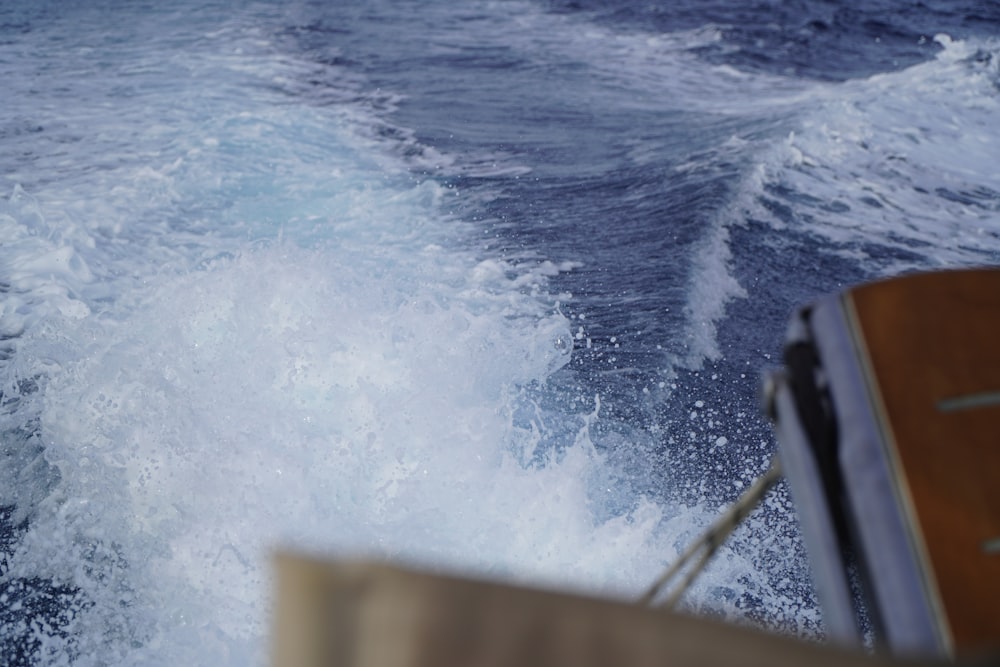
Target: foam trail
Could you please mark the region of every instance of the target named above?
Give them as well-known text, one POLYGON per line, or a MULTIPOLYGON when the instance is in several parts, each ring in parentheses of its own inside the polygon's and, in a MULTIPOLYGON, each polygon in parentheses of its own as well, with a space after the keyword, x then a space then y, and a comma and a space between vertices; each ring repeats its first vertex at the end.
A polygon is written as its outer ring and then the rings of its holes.
MULTIPOLYGON (((513 417, 529 399, 522 391, 565 365, 571 347, 567 323, 546 290, 546 277, 573 267, 477 259, 467 252, 469 229, 444 212, 453 193, 431 182, 414 182, 408 175, 411 135, 367 130, 390 128, 377 107, 385 101, 336 66, 305 63, 280 53, 268 39, 268 15, 221 20, 208 7, 190 16, 135 21, 129 41, 97 28, 101 17, 86 11, 43 24, 54 45, 11 79, 13 114, 36 119, 45 132, 18 134, 15 143, 39 157, 4 170, 12 191, 0 212, 0 276, 6 295, 0 322, 7 337, 2 365, 4 454, 0 500, 27 523, 12 547, 3 581, 27 591, 39 580, 56 587, 57 627, 7 625, 2 632, 28 638, 39 662, 59 664, 252 664, 264 661, 269 592, 268 553, 277 546, 415 561, 507 579, 542 581, 611 592, 636 591, 672 548, 661 507, 601 485, 608 475, 581 416, 554 454, 542 456, 537 425, 513 417), (300 82, 318 77, 329 83, 324 93, 310 98, 300 82), (51 85, 36 92, 36 74, 51 85)), ((0 44, 8 61, 21 52, 0 44)))
MULTIPOLYGON (((224 663, 255 655, 266 632, 268 550, 279 544, 317 551, 357 552, 441 565, 497 576, 574 585, 587 581, 623 591, 637 588, 634 566, 671 549, 658 533, 663 511, 642 501, 625 514, 598 521, 589 509, 597 501, 591 481, 604 463, 589 442, 586 422, 561 458, 525 468, 520 461, 532 439, 511 422, 511 407, 519 384, 542 378, 565 362, 566 324, 561 317, 516 312, 517 300, 490 281, 460 286, 461 295, 439 285, 410 289, 393 278, 374 279, 325 251, 306 251, 285 245, 246 253, 156 286, 140 305, 119 317, 53 320, 25 338, 20 356, 45 360, 47 375, 40 414, 46 461, 60 470, 62 481, 36 510, 10 576, 42 576, 80 588, 87 602, 77 607, 72 636, 75 650, 107 660, 150 659, 167 644, 169 663, 195 637, 201 661, 217 646, 224 663), (498 317, 492 306, 499 298, 504 315, 498 317)), ((433 266, 446 260, 439 249, 429 248, 426 260, 433 266)))
POLYGON ((805 230, 831 241, 831 249, 848 257, 872 259, 882 274, 918 268, 995 262, 996 237, 1000 232, 1000 180, 995 157, 1000 151, 1000 138, 993 129, 1000 104, 998 93, 998 46, 995 40, 954 41, 942 34, 935 39, 944 47, 936 59, 903 70, 847 83, 819 95, 820 104, 803 117, 800 130, 789 135, 767 159, 752 202, 744 202, 753 213, 781 228, 796 223, 780 211, 789 206, 807 225, 805 230))

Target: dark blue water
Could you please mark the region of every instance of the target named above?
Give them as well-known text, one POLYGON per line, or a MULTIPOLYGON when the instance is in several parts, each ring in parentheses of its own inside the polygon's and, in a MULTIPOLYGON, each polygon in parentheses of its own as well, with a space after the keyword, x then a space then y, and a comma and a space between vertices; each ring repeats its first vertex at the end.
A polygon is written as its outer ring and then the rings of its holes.
MULTIPOLYGON (((263 635, 258 540, 416 560, 518 580, 550 581, 618 595, 634 595, 723 506, 765 469, 775 444, 757 406, 759 375, 777 363, 787 316, 801 303, 865 280, 914 270, 993 263, 1000 259, 1000 4, 989 2, 721 2, 538 2, 380 2, 221 3, 178 7, 9 3, 0 9, 0 79, 11 96, 0 111, 2 278, 4 514, 0 515, 0 651, 5 664, 129 664, 164 646, 163 660, 259 660, 263 635), (285 508, 286 491, 269 477, 277 469, 303 471, 304 505, 285 508), (169 574, 160 590, 137 564, 148 557, 169 574), (252 619, 227 626, 191 600, 252 619), (260 467, 230 470, 230 446, 260 467), (504 455, 521 462, 516 472, 494 462, 504 455), (240 593, 216 591, 213 575, 240 593), (420 482, 437 465, 441 481, 420 482), (220 575, 190 573, 207 563, 220 575)), ((815 637, 823 632, 789 498, 780 488, 688 599, 691 610, 815 637)))

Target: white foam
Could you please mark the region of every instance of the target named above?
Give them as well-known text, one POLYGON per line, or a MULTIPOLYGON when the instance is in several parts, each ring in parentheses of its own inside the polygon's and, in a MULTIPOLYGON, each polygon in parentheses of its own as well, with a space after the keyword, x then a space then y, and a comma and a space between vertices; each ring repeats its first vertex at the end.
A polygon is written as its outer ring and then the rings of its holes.
MULTIPOLYGON (((511 417, 518 384, 545 377, 566 360, 567 323, 559 316, 539 316, 491 282, 461 286, 462 294, 437 282, 431 269, 421 285, 395 275, 378 278, 331 250, 304 251, 285 245, 249 252, 158 284, 135 306, 115 316, 49 320, 22 340, 22 359, 45 355, 47 375, 41 418, 46 460, 62 472, 62 482, 37 510, 10 574, 48 577, 79 587, 95 606, 77 609, 77 639, 102 659, 126 659, 133 641, 145 661, 152 646, 176 659, 176 642, 210 635, 223 653, 259 650, 266 634, 269 550, 279 544, 313 551, 359 553, 427 563, 498 577, 613 591, 634 591, 671 547, 662 532, 662 510, 642 501, 629 514, 595 519, 593 478, 603 467, 583 421, 574 444, 543 466, 523 467, 518 447, 531 447, 531 435, 519 432, 511 417), (107 636, 112 626, 122 639, 107 636)), ((452 260, 433 250, 424 259, 433 270, 452 260)))
POLYGON ((600 485, 609 472, 589 439, 590 417, 568 417, 577 427, 548 459, 537 460, 538 429, 515 420, 523 386, 546 377, 568 361, 571 332, 545 282, 575 265, 538 262, 519 265, 470 257, 462 224, 441 212, 452 194, 431 182, 413 183, 388 148, 357 129, 374 106, 361 102, 347 112, 285 102, 308 66, 275 52, 256 23, 223 23, 203 11, 185 29, 155 30, 170 15, 135 23, 138 43, 112 43, 106 33, 54 22, 45 29, 64 37, 38 61, 22 61, 9 114, 37 115, 46 132, 19 140, 40 152, 35 162, 6 170, 11 193, 0 214, 0 275, 7 291, 0 325, 19 336, 2 368, 5 430, 36 427, 43 454, 28 449, 4 463, 2 498, 30 516, 30 526, 13 553, 8 578, 39 578, 80 590, 65 606, 72 620, 64 629, 37 632, 44 660, 97 664, 250 664, 263 661, 268 616, 269 552, 277 546, 416 561, 507 579, 550 583, 620 594, 637 592, 673 550, 662 508, 600 485), (74 63, 45 75, 52 86, 26 102, 34 70, 51 60, 74 63), (64 146, 58 155, 43 149, 50 141, 64 146))
MULTIPOLYGON (((997 166, 1000 143, 996 120, 1000 105, 997 89, 999 48, 995 41, 955 41, 940 37, 944 49, 936 59, 899 71, 824 89, 804 115, 800 127, 768 156, 760 182, 750 188, 759 195, 769 184, 777 184, 797 194, 790 204, 797 212, 802 228, 843 245, 843 252, 865 256, 856 244, 868 242, 913 253, 914 258, 882 261, 882 272, 896 272, 910 268, 995 262, 1000 232, 1000 173, 997 166)), ((746 202, 753 214, 772 221, 779 227, 785 224, 755 203, 746 202)))

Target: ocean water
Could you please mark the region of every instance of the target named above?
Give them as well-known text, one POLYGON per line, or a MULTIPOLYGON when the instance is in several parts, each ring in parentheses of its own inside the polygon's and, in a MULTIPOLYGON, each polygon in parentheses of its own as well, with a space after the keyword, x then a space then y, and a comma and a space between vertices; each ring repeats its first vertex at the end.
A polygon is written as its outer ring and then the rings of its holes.
MULTIPOLYGON (((625 599, 638 596, 687 543, 766 468, 775 444, 756 404, 760 372, 777 364, 786 320, 795 306, 862 281, 917 270, 1000 262, 1000 9, 996 3, 881 1, 857 10, 840 2, 637 2, 512 0, 464 2, 33 2, 9 0, 0 6, 0 651, 2 665, 266 665, 273 552, 277 548, 390 562, 625 599)), ((726 546, 684 601, 687 610, 813 638, 824 634, 791 501, 780 487, 726 546)))

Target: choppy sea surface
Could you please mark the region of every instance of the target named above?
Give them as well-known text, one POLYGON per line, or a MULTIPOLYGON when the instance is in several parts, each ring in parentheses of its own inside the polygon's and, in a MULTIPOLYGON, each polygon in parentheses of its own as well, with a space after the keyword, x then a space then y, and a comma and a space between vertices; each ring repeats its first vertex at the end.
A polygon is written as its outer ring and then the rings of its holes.
MULTIPOLYGON (((984 1, 777 2, 488 1, 80 2, 9 0, 0 6, 0 659, 4 665, 253 665, 267 662, 273 550, 281 548, 391 562, 626 599, 639 595, 685 545, 766 468, 775 444, 756 403, 760 372, 778 364, 784 325, 795 306, 859 282, 916 270, 996 264, 1000 257, 1000 5, 984 1)), ((791 501, 780 487, 730 541, 685 599, 687 610, 809 637, 824 634, 791 501)))

